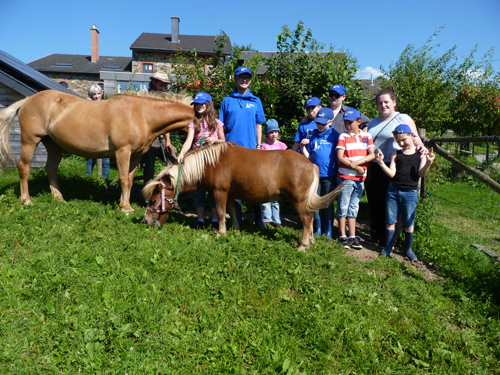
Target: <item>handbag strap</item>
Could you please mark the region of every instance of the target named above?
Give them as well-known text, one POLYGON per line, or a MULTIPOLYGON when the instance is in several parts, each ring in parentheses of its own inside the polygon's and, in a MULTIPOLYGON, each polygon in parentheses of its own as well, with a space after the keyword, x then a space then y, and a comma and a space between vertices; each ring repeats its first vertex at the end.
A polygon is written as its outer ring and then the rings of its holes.
POLYGON ((393 121, 396 117, 400 115, 399 111, 398 113, 393 116, 386 124, 376 135, 373 139, 373 143, 375 143, 376 140, 381 132, 393 121))

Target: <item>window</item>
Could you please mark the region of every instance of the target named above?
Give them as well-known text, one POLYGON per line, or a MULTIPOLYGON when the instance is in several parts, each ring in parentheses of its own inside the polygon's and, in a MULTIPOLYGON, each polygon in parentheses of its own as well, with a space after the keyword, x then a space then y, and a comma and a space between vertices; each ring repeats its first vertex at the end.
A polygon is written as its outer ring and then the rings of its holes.
POLYGON ((153 73, 153 64, 151 63, 143 63, 143 73, 153 73))

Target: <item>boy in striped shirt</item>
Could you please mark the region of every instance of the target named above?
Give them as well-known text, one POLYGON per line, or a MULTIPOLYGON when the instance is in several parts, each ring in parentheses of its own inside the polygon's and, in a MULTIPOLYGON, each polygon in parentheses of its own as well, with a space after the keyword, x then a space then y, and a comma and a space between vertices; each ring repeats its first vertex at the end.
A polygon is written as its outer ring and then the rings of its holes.
POLYGON ((361 115, 359 111, 355 109, 349 109, 344 113, 343 120, 347 132, 340 135, 336 149, 339 166, 337 177, 337 185, 344 184, 344 188, 338 198, 336 214, 338 218, 340 234, 339 241, 345 248, 361 249, 360 238, 355 235, 356 225, 356 219, 359 208, 359 201, 362 197, 368 164, 371 161, 375 158, 375 150, 372 138, 368 132, 364 132, 359 129, 361 122, 361 115), (346 217, 349 233, 349 237, 346 236, 346 217))

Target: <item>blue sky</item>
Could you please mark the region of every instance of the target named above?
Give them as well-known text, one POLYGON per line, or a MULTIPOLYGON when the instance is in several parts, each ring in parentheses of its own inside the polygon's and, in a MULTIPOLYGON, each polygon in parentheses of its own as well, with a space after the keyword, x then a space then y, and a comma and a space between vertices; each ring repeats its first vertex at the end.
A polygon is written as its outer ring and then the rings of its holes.
MULTIPOLYGON (((381 2, 364 0, 344 2, 318 0, 309 2, 293 0, 256 0, 244 2, 213 0, 209 2, 197 1, 152 1, 107 0, 96 2, 80 2, 64 0, 1 0, 0 5, 0 49, 27 63, 52 53, 81 54, 90 54, 90 29, 94 23, 100 32, 100 55, 117 56, 131 56, 130 46, 142 32, 171 33, 171 16, 180 17, 180 34, 199 35, 218 35, 222 29, 231 39, 232 43, 249 45, 260 51, 276 51, 276 37, 284 24, 294 29, 300 19, 306 28, 310 28, 314 38, 328 47, 332 45, 335 50, 346 50, 357 58, 362 78, 370 78, 370 73, 395 62, 408 44, 423 45, 439 26, 446 25, 434 42, 442 45, 437 51, 441 54, 457 44, 457 56, 466 56, 479 43, 476 59, 481 60, 485 52, 500 42, 500 0, 494 0, 422 0, 418 1, 386 0, 381 2)), ((493 59, 495 70, 500 72, 500 46, 496 45, 498 50, 493 59)))

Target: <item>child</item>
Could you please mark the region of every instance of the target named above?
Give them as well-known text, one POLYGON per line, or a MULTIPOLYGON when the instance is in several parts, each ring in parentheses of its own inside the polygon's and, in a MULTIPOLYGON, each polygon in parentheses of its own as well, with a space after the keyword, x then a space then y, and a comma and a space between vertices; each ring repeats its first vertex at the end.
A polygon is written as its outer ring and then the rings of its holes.
POLYGON ((336 150, 339 163, 339 167, 337 177, 337 185, 344 184, 344 188, 338 198, 336 214, 338 218, 340 234, 339 241, 345 248, 361 249, 360 238, 355 235, 356 223, 356 219, 359 208, 359 201, 363 195, 364 185, 368 163, 375 158, 374 147, 372 138, 370 133, 360 131, 361 119, 361 115, 359 111, 355 109, 349 109, 344 113, 343 120, 347 132, 340 135, 336 150), (346 235, 346 216, 349 230, 349 239, 346 235))
MULTIPOLYGON (((338 141, 339 133, 331 127, 334 117, 333 111, 329 108, 321 108, 318 112, 315 121, 317 129, 313 131, 310 139, 303 139, 300 145, 302 154, 319 167, 320 181, 317 193, 321 196, 331 192, 336 186, 337 162, 337 156, 335 150, 338 141)), ((334 218, 334 209, 333 204, 315 213, 314 217, 315 221, 315 227, 314 236, 320 236, 322 232, 322 220, 324 224, 324 233, 327 238, 332 239, 332 226, 334 218)))
MULTIPOLYGON (((286 144, 278 140, 279 136, 279 127, 277 121, 273 119, 271 119, 266 122, 265 131, 265 135, 267 140, 262 145, 262 150, 286 150, 287 148, 286 144)), ((276 200, 275 202, 271 202, 262 204, 262 218, 264 225, 269 224, 277 228, 281 228, 280 209, 279 204, 276 200)))
POLYGON ((300 151, 300 142, 305 138, 309 139, 311 137, 313 130, 317 129, 316 125, 314 121, 318 112, 322 107, 320 100, 316 97, 312 97, 307 100, 305 104, 305 108, 308 116, 301 120, 296 133, 293 146, 292 151, 300 151))
POLYGON ((393 137, 397 143, 402 149, 392 153, 389 167, 385 166, 383 153, 379 149, 376 156, 377 163, 387 175, 391 178, 391 182, 387 191, 386 206, 386 222, 387 236, 386 249, 380 254, 389 257, 392 252, 392 246, 395 229, 395 224, 400 213, 402 218, 402 223, 405 229, 405 249, 407 257, 412 261, 418 260, 412 249, 415 213, 418 200, 417 196, 418 178, 426 175, 435 157, 432 147, 427 155, 421 155, 416 149, 413 139, 415 137, 409 125, 403 124, 397 126, 393 132, 393 137))
MULTIPOLYGON (((200 92, 196 94, 191 106, 194 104, 195 114, 195 118, 193 122, 189 124, 187 137, 178 156, 177 161, 182 162, 187 151, 190 150, 194 139, 194 147, 203 147, 203 145, 211 145, 217 143, 221 143, 225 141, 224 128, 224 124, 218 119, 213 105, 211 96, 205 92, 200 92), (202 146, 200 143, 201 139, 206 137, 202 146)), ((196 229, 202 229, 204 225, 205 190, 197 190, 194 192, 195 198, 195 202, 198 218, 196 229)), ((218 217, 214 198, 210 194, 210 204, 212 211, 212 228, 218 231, 218 217)))

